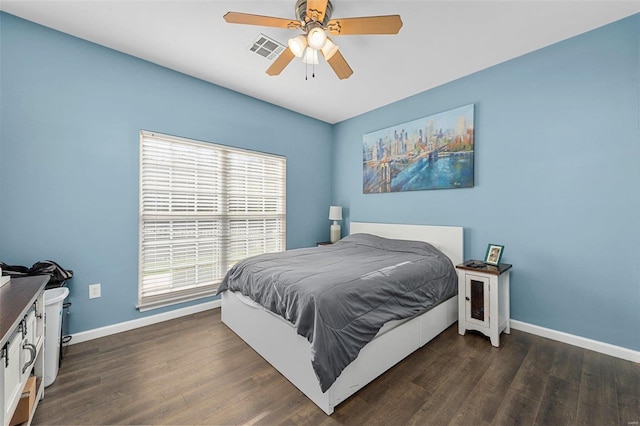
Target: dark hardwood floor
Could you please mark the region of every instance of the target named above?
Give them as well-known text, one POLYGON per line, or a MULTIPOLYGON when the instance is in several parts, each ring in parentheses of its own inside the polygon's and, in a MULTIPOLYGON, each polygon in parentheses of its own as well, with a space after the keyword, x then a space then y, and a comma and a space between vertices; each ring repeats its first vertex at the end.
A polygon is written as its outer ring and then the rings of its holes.
POLYGON ((501 335, 501 348, 493 348, 486 337, 476 334, 458 335, 456 324, 340 405, 332 416, 327 416, 221 322, 219 308, 186 317, 70 346, 54 384, 47 388, 32 424, 268 424, 427 425, 537 424, 544 425, 638 425, 640 421, 640 365, 514 330, 511 335, 501 335))

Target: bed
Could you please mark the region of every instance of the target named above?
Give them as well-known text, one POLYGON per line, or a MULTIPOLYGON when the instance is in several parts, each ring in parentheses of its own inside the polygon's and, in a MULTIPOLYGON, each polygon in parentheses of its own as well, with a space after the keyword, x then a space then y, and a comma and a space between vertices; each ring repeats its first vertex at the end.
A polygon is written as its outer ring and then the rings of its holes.
MULTIPOLYGON (((428 311, 408 319, 389 322, 377 333, 376 337, 362 348, 355 359, 344 369, 326 391, 323 391, 311 362, 313 349, 308 340, 297 333, 292 324, 237 291, 223 291, 222 296, 222 321, 327 414, 331 414, 336 406, 397 363, 432 339, 457 320, 457 296, 452 296, 428 311)), ((426 241, 436 247, 449 258, 454 265, 462 262, 463 252, 463 229, 458 227, 442 227, 352 222, 350 226, 351 234, 370 234, 390 239, 426 241)))

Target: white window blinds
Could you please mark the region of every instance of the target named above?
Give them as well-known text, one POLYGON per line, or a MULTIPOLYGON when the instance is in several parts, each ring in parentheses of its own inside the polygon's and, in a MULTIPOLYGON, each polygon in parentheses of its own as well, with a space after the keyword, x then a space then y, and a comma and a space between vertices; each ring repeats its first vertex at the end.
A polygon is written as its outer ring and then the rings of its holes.
POLYGON ((140 211, 139 294, 138 309, 145 310, 213 295, 228 269, 241 259, 258 254, 285 250, 286 230, 286 159, 283 157, 154 133, 140 131, 140 211))

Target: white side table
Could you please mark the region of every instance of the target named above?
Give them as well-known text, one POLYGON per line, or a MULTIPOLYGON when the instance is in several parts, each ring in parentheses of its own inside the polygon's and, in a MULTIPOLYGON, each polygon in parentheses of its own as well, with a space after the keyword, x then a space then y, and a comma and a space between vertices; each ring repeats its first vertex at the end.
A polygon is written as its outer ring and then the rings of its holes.
POLYGON ((493 346, 499 347, 499 336, 503 331, 510 335, 510 321, 509 270, 513 266, 509 264, 502 264, 495 266, 484 264, 478 267, 473 265, 482 264, 482 261, 469 261, 456 266, 458 275, 459 320, 458 322, 459 334, 464 335, 467 330, 476 330, 489 337, 493 346))

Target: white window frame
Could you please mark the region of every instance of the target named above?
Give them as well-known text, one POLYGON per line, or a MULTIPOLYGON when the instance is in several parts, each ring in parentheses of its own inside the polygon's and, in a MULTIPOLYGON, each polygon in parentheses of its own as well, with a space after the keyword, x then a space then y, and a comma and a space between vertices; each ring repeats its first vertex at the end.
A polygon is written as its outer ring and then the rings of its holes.
POLYGON ((286 157, 140 130, 139 245, 138 310, 143 311, 212 296, 226 273, 238 260, 258 254, 286 250, 286 157))

